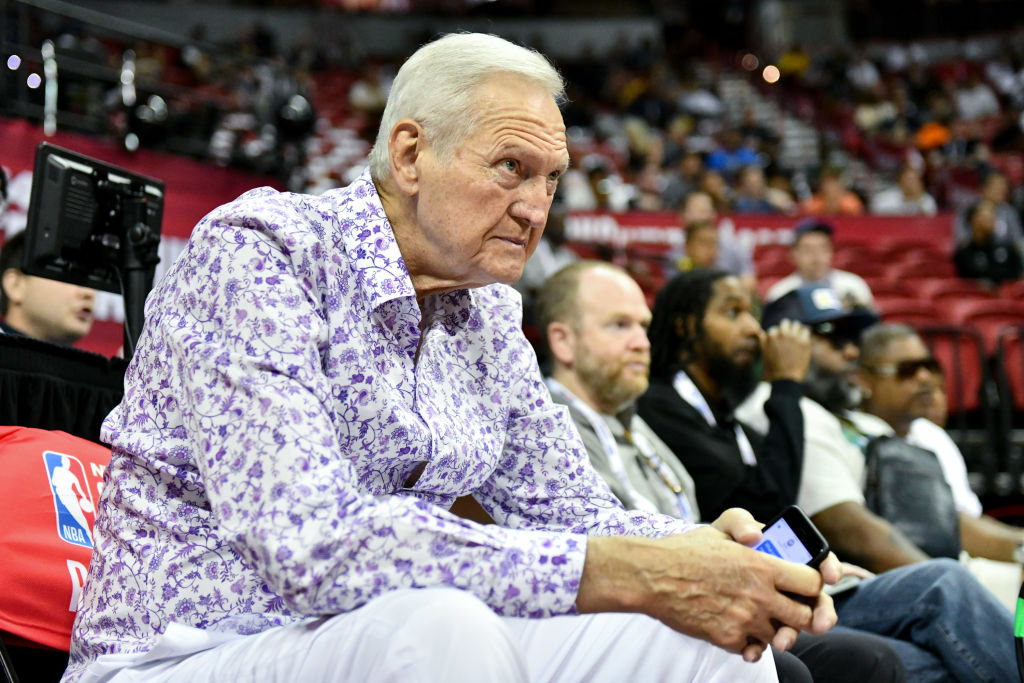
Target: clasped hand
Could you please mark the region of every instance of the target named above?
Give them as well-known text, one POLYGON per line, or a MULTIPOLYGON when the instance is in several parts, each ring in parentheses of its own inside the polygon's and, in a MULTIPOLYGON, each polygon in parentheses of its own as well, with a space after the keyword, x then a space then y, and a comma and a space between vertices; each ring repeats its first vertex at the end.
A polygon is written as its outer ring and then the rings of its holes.
POLYGON ((730 509, 708 526, 685 533, 657 539, 638 537, 590 538, 577 604, 580 612, 629 611, 646 613, 676 630, 742 655, 748 661, 757 661, 769 643, 782 652, 793 645, 800 630, 816 634, 827 632, 838 620, 830 597, 822 593, 823 583, 835 583, 840 577, 840 564, 832 553, 817 570, 761 553, 749 548, 760 540, 762 526, 744 510, 730 509))

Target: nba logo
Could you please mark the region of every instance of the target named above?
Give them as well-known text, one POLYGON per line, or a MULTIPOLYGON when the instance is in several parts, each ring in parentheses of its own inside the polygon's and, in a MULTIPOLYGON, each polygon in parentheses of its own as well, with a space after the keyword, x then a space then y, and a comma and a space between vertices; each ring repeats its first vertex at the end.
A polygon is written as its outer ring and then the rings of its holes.
POLYGON ((82 462, 74 456, 45 450, 43 456, 48 476, 55 509, 58 534, 66 542, 92 549, 91 524, 87 516, 92 517, 96 511, 82 462))

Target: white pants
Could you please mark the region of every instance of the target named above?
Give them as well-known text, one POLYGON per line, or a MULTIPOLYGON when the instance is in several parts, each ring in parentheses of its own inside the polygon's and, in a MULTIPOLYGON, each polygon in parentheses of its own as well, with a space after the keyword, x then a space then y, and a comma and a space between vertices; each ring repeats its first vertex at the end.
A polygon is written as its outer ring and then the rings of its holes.
POLYGON ((464 591, 441 589, 405 590, 387 594, 350 613, 305 621, 250 636, 211 634, 173 623, 149 653, 141 656, 110 655, 99 658, 86 672, 81 682, 111 681, 115 683, 288 682, 366 681, 519 683, 527 681, 647 682, 674 681, 778 683, 771 650, 753 664, 708 643, 680 634, 647 616, 634 614, 604 614, 536 619, 500 618, 479 600, 464 591))

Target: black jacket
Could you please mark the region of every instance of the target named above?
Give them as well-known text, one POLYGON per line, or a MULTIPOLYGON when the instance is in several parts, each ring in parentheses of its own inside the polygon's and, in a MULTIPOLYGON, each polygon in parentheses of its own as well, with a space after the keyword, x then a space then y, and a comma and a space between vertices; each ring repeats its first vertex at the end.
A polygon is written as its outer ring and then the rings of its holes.
POLYGON ((653 380, 648 390, 638 401, 638 412, 658 436, 672 449, 694 479, 698 504, 704 521, 712 521, 729 507, 741 507, 748 510, 757 520, 766 521, 787 505, 795 503, 802 470, 803 452, 803 416, 799 403, 802 393, 799 383, 787 380, 773 382, 771 395, 764 407, 771 426, 764 437, 752 429, 743 428, 756 454, 757 466, 751 467, 743 463, 735 432, 735 420, 730 412, 710 404, 718 425, 712 427, 696 409, 679 396, 670 382, 653 380))

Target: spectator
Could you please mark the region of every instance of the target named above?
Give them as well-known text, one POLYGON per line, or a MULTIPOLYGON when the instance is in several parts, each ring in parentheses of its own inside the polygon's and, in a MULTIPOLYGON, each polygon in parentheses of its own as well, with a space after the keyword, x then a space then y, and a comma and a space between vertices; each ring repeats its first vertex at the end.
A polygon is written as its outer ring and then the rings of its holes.
POLYGON ((687 271, 696 268, 713 268, 719 257, 718 227, 710 222, 696 222, 688 225, 686 229, 685 248, 685 255, 679 260, 678 265, 680 271, 687 271))
POLYGON ((981 280, 991 284, 998 284, 1004 281, 1019 279, 1022 273, 1022 263, 1021 254, 1013 242, 996 236, 996 205, 987 200, 982 200, 970 207, 967 214, 968 221, 971 227, 971 238, 969 242, 958 247, 954 253, 953 258, 959 277, 981 280))
POLYGON ((980 79, 976 69, 970 68, 963 83, 955 91, 955 105, 958 116, 963 120, 967 121, 996 116, 1000 111, 1000 106, 995 94, 990 86, 980 79))
POLYGON ((739 130, 730 127, 725 129, 721 137, 721 144, 707 156, 706 167, 710 170, 716 171, 729 178, 735 178, 740 169, 758 163, 757 152, 745 143, 739 130))
MULTIPOLYGON (((993 204, 995 213, 993 236, 1000 241, 1012 243, 1020 250, 1024 245, 1024 232, 1022 228, 1019 213, 1008 201, 1010 190, 1008 178, 1003 173, 991 169, 985 177, 981 187, 979 201, 987 201, 993 204)), ((955 247, 969 243, 973 237, 974 229, 969 220, 970 206, 959 212, 955 225, 955 247)))
POLYGON ((909 164, 905 164, 900 168, 897 178, 897 185, 879 192, 873 197, 871 204, 871 211, 876 214, 883 215, 934 215, 937 211, 936 201, 926 192, 921 174, 915 167, 909 164))
POLYGON ((678 167, 668 174, 668 178, 665 189, 662 193, 662 203, 665 209, 676 210, 682 208, 685 200, 693 192, 699 190, 700 180, 704 170, 702 157, 700 153, 691 151, 685 153, 679 162, 678 167))
MULTIPOLYGON (((865 454, 862 450, 871 436, 899 434, 911 443, 936 453, 961 519, 960 531, 965 550, 1012 559, 1024 533, 982 516, 980 504, 970 488, 961 454, 947 438, 935 438, 936 426, 916 419, 931 412, 935 377, 923 364, 914 366, 918 371, 904 378, 890 361, 889 351, 875 352, 884 347, 922 359, 927 355, 913 331, 906 326, 886 325, 873 327, 863 338, 864 356, 856 343, 862 332, 879 319, 876 314, 865 309, 845 309, 832 290, 807 285, 764 308, 765 325, 785 318, 799 319, 813 326, 811 365, 803 386, 806 397, 801 403, 807 456, 797 501, 824 534, 839 555, 879 573, 929 559, 904 533, 866 507, 865 499, 865 454), (853 410, 867 396, 865 404, 875 415, 853 410), (878 413, 891 416, 892 423, 879 418, 878 413)), ((968 567, 1005 604, 1012 604, 1020 584, 1020 567, 1010 569, 986 561, 970 560, 968 567)), ((736 413, 762 435, 771 423, 765 409, 769 391, 762 384, 736 413)))
POLYGON ((126 380, 126 399, 106 419, 102 435, 113 448, 94 531, 96 546, 76 621, 66 683, 109 676, 227 679, 368 680, 527 680, 530 670, 599 671, 610 679, 666 677, 775 681, 770 655, 755 663, 771 641, 785 650, 802 627, 823 633, 836 619, 821 582, 838 580, 838 563, 830 557, 819 572, 749 550, 761 533, 751 515, 735 510, 701 529, 671 517, 623 510, 587 462, 584 448, 565 411, 553 406, 523 332, 518 297, 505 284, 518 278, 541 233, 559 177, 569 165, 565 131, 556 101, 562 94, 561 79, 544 57, 493 36, 455 33, 428 44, 406 61, 395 78, 368 170, 349 186, 317 198, 258 189, 207 215, 148 300, 146 328, 126 380), (478 525, 448 512, 455 499, 472 495, 498 524, 478 525), (780 593, 784 589, 816 601, 812 608, 780 593), (646 581, 654 572, 668 581, 663 591, 646 581))
POLYGON ((27 336, 62 345, 70 345, 88 334, 93 324, 93 311, 96 292, 91 289, 55 280, 26 274, 20 269, 25 246, 25 233, 21 232, 7 240, 0 250, 0 314, 3 318, 0 328, 3 333, 27 336))
POLYGON ((864 211, 863 202, 855 193, 847 189, 844 185, 841 170, 833 168, 826 168, 820 175, 817 192, 802 203, 801 210, 805 213, 817 216, 828 215, 861 215, 864 211))
POLYGON ((818 219, 809 218, 801 221, 795 227, 795 238, 790 251, 791 257, 797 269, 794 273, 780 280, 767 290, 765 297, 765 302, 771 302, 802 285, 811 283, 824 284, 836 290, 847 305, 874 306, 874 299, 866 282, 856 274, 832 268, 834 230, 831 224, 818 219))
POLYGON ((984 560, 970 565, 982 581, 1012 610, 1021 581, 1021 564, 1024 560, 1024 530, 983 515, 981 503, 970 488, 962 454, 945 430, 925 419, 931 411, 936 396, 937 363, 919 336, 908 326, 900 324, 877 325, 866 332, 861 342, 860 380, 865 389, 864 411, 883 420, 869 435, 894 434, 912 444, 935 453, 953 493, 960 519, 960 536, 963 548, 971 557, 984 560))
MULTIPOLYGON (((801 460, 805 468, 819 456, 816 448, 803 444, 805 409, 799 386, 792 381, 807 364, 808 345, 800 324, 783 320, 766 334, 750 314, 750 304, 734 279, 719 271, 695 271, 677 276, 659 292, 648 334, 651 341, 651 385, 638 402, 640 416, 686 465, 693 478, 702 515, 719 504, 777 508, 793 502, 806 486, 806 474, 800 472, 801 460), (757 383, 757 348, 764 348, 764 363, 769 381, 784 367, 787 378, 760 384, 761 418, 771 425, 755 431, 734 408, 757 383)), ((926 564, 905 568, 864 581, 849 595, 837 594, 841 625, 914 641, 916 648, 894 642, 907 668, 909 680, 1001 680, 1014 669, 1009 641, 996 636, 1006 630, 1010 616, 970 574, 952 560, 934 560, 926 564), (964 638, 973 645, 964 651, 948 644, 962 638, 949 632, 966 621, 946 599, 965 607, 978 601, 987 605, 979 613, 978 632, 964 638), (951 582, 948 595, 925 606, 908 595, 939 595, 923 587, 936 572, 944 576, 940 583, 951 582), (997 648, 984 656, 988 670, 983 673, 975 669, 978 639, 997 648), (896 583, 906 582, 904 589, 896 590, 896 583)), ((828 311, 842 310, 833 292, 828 311)), ((839 326, 845 335, 857 327, 839 326)))
MULTIPOLYGON (((547 281, 542 299, 542 322, 549 351, 553 356, 551 377, 547 379, 554 401, 567 405, 593 464, 620 501, 630 509, 655 510, 684 519, 698 519, 693 481, 677 458, 636 413, 636 399, 646 390, 650 350, 647 329, 651 315, 640 287, 620 267, 597 261, 586 261, 564 268, 547 281)), ((901 681, 905 678, 897 654, 885 639, 864 633, 844 632, 813 637, 802 634, 790 653, 774 653, 781 677, 789 675, 788 667, 797 667, 816 681, 901 681), (790 661, 794 654, 802 662, 790 661)))
MULTIPOLYGON (((727 241, 719 239, 715 267, 737 275, 751 292, 756 291, 756 276, 751 252, 743 247, 738 241, 731 240, 727 241)), ((680 216, 682 225, 707 224, 718 226, 718 214, 711 196, 704 191, 696 191, 687 196, 680 216)), ((684 264, 677 261, 677 265, 681 268, 684 264)))
POLYGON ((736 187, 733 194, 732 209, 733 213, 762 213, 771 214, 796 209, 792 201, 787 195, 767 186, 763 170, 757 165, 748 165, 739 171, 736 187))

